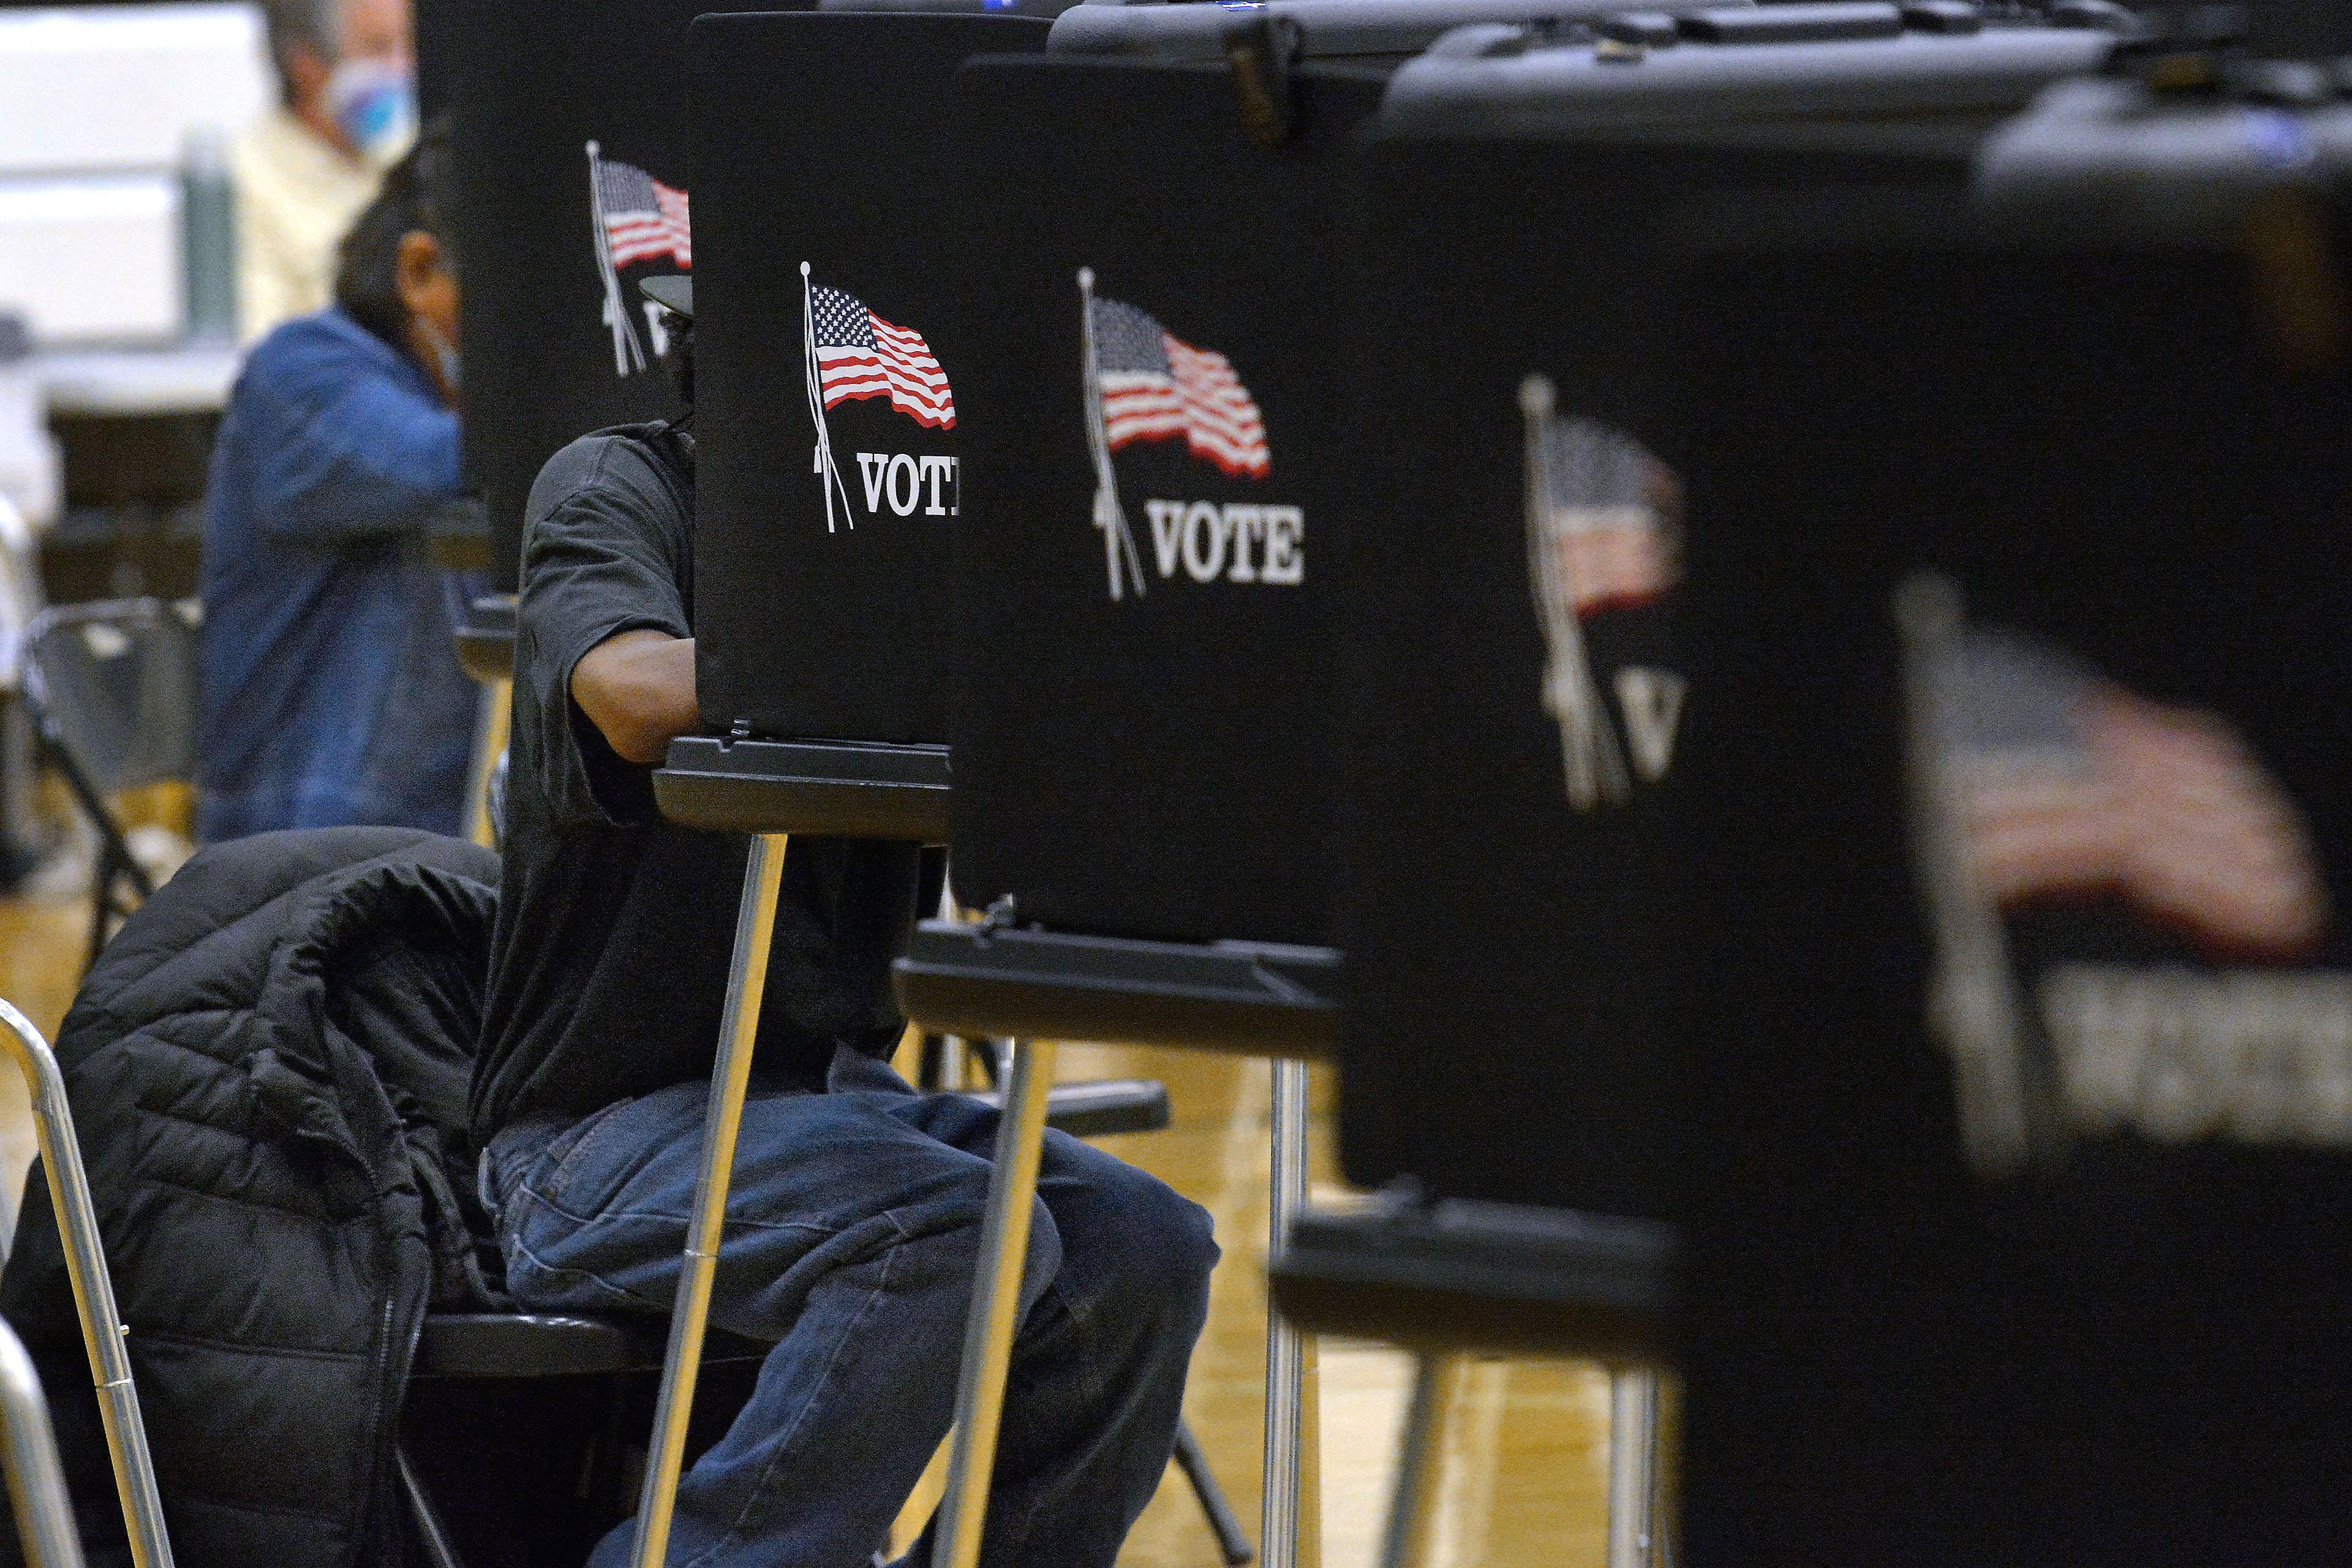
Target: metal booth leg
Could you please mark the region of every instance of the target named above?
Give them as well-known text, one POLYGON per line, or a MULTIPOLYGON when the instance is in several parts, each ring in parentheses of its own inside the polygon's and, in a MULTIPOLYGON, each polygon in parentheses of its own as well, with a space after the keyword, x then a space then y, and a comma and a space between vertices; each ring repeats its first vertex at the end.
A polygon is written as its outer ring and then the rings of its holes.
POLYGON ((1052 1043, 1014 1041, 981 1245, 981 1257, 961 1359, 949 1475, 932 1559, 934 1568, 976 1568, 996 1447, 1055 1056, 1052 1043))
POLYGON ((4 1435, 7 1490, 17 1524, 19 1539, 30 1568, 82 1568, 83 1561, 44 1394, 29 1356, 16 1335, 5 1323, 0 1323, 0 1435, 4 1435))
POLYGON ((665 1559, 723 1226, 736 1142, 748 1089, 786 845, 786 835, 755 835, 747 860, 717 1063, 714 1068, 693 1217, 685 1250, 638 1515, 635 1559, 637 1568, 661 1568, 665 1559))
MULTIPOLYGON (((1312 1424, 1307 1404, 1313 1347, 1268 1302, 1264 1505, 1260 1544, 1264 1568, 1319 1568, 1319 1488, 1313 1478, 1312 1424)), ((1307 1183, 1307 1071, 1304 1062, 1277 1059, 1273 1065, 1272 1126, 1272 1181, 1269 1207, 1270 1258, 1281 1253, 1294 1216, 1305 1207, 1307 1183)))
MULTIPOLYGON (((950 1092, 961 1092, 968 1086, 967 1042, 959 1036, 941 1037, 939 1081, 935 1085, 926 1084, 924 1089, 950 1092)), ((942 879, 938 914, 939 919, 952 921, 960 917, 961 911, 954 900, 950 877, 942 879)))
POLYGON ((1611 1425, 1608 1468, 1608 1505, 1607 1568, 1647 1568, 1654 1559, 1654 1463, 1658 1428, 1659 1375, 1651 1369, 1612 1369, 1611 1375, 1611 1425))
POLYGON ((0 1048, 5 1048, 26 1078, 33 1103, 39 1149, 89 1359, 122 1510, 133 1568, 173 1568, 170 1546, 123 1335, 128 1331, 120 1318, 60 1070, 46 1040, 15 1007, 0 1000, 0 1048))
POLYGON ((1444 1421, 1453 1395, 1456 1358, 1426 1352, 1415 1357, 1413 1384, 1399 1448, 1399 1459, 1380 1559, 1381 1568, 1417 1568, 1425 1560, 1426 1539, 1432 1510, 1430 1506, 1442 1467, 1444 1421))

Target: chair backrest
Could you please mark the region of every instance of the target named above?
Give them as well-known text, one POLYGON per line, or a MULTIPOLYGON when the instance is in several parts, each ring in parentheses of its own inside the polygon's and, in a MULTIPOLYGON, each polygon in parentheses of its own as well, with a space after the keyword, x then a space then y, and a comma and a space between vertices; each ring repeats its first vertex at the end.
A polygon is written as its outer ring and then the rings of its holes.
POLYGON ((194 609, 142 598, 55 607, 41 614, 27 627, 20 651, 25 689, 48 742, 68 752, 95 788, 106 792, 193 776, 199 694, 200 656, 194 609))

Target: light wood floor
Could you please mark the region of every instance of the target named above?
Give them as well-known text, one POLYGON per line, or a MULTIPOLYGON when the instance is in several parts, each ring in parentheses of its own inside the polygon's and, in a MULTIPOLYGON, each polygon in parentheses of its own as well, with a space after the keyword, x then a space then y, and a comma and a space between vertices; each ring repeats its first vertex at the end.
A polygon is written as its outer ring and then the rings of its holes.
MULTIPOLYGON (((1211 1318, 1192 1365, 1187 1411, 1253 1540, 1257 1529, 1264 1356, 1264 1276, 1270 1075, 1265 1064, 1189 1053, 1080 1045, 1060 1052, 1061 1077, 1155 1076, 1170 1085, 1175 1121, 1168 1131, 1105 1141, 1108 1148, 1168 1181, 1213 1212, 1225 1256, 1214 1280, 1211 1318)), ((1603 1561, 1607 1382, 1597 1368, 1568 1363, 1479 1363, 1458 1379, 1437 1498, 1431 1568, 1479 1564, 1582 1568, 1603 1561)), ((1333 1568, 1354 1568, 1373 1562, 1411 1370, 1403 1357, 1376 1346, 1327 1342, 1320 1347, 1323 1560, 1333 1568)), ((46 1031, 54 1031, 70 1001, 79 965, 86 905, 0 900, 0 993, 46 1031)), ((1172 1470, 1122 1553, 1121 1568, 1214 1568, 1216 1552, 1182 1479, 1172 1470)), ((24 1097, 12 1074, 0 1073, 0 1185, 10 1211, 32 1148, 24 1097)), ((1313 1175, 1322 1195, 1334 1195, 1326 1082, 1318 1085, 1313 1175)))

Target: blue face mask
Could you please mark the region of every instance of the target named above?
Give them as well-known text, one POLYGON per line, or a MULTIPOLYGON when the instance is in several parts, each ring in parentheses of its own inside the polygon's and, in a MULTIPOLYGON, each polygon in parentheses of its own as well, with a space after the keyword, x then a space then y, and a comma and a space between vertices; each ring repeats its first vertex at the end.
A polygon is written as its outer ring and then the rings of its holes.
POLYGON ((408 71, 386 60, 360 58, 341 61, 331 76, 325 89, 325 108, 365 163, 380 171, 397 162, 415 142, 417 130, 417 109, 413 79, 408 71))

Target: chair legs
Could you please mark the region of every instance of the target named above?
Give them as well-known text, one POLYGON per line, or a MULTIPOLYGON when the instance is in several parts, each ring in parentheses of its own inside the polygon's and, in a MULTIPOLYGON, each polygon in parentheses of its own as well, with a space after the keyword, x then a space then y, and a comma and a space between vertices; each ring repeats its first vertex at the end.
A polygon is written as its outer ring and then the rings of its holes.
POLYGON ((100 1234, 73 1127, 61 1072, 46 1040, 15 1007, 0 1001, 0 1045, 25 1076, 33 1101, 39 1148, 92 1371, 126 1526, 132 1568, 172 1568, 173 1560, 121 1320, 114 1300, 100 1234))
POLYGON ((404 1443, 394 1447, 398 1481, 406 1502, 423 1556, 429 1568, 465 1568, 444 1518, 415 1471, 404 1443))
POLYGON ((1179 1420, 1173 1458, 1187 1479, 1217 1541, 1222 1559, 1231 1568, 1242 1568, 1254 1561, 1255 1553, 1212 1469, 1205 1453, 1187 1422, 1179 1420))
POLYGON ((118 879, 127 881, 141 900, 153 895, 153 882, 131 850, 127 839, 102 796, 69 750, 53 738, 45 725, 41 731, 46 753, 56 766, 98 837, 99 851, 92 876, 92 926, 85 969, 94 964, 110 932, 112 918, 128 911, 118 906, 114 896, 118 879))
POLYGON ((1443 1451, 1443 1425, 1452 1399, 1456 1358, 1424 1352, 1415 1358, 1413 1384, 1400 1442, 1397 1470, 1381 1551, 1380 1568, 1418 1568, 1424 1557, 1433 1492, 1441 1469, 1438 1460, 1443 1451))
POLYGON ((492 784, 499 758, 508 748, 512 686, 510 679, 500 679, 482 683, 468 761, 467 802, 467 832, 473 842, 492 849, 498 848, 499 825, 491 806, 492 784))

